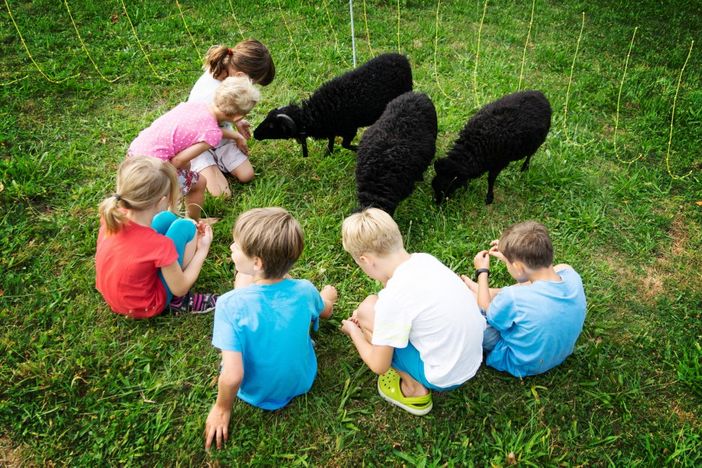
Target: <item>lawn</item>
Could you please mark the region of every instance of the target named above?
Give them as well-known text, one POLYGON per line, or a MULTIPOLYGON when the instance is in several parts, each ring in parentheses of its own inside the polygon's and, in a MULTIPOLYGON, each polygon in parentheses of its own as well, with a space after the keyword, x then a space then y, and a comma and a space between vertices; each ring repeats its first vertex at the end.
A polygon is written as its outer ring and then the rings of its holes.
MULTIPOLYGON (((93 260, 98 226, 97 204, 114 190, 115 171, 136 133, 186 97, 200 73, 201 57, 211 44, 255 37, 270 47, 279 73, 249 117, 256 126, 270 109, 304 98, 326 80, 353 67, 348 1, 92 1, 4 0, 0 7, 0 402, 0 465, 186 465, 219 464, 346 465, 534 465, 699 466, 702 462, 702 150, 702 4, 698 2, 550 1, 510 2, 505 0, 428 2, 416 0, 354 2, 355 44, 359 64, 384 51, 400 51, 411 59, 415 89, 430 95, 440 118, 437 157, 443 157, 467 119, 481 106, 516 89, 541 89, 553 107, 552 130, 525 174, 513 163, 497 180, 494 205, 485 206, 486 176, 472 182, 441 207, 434 205, 431 189, 432 167, 394 214, 410 251, 430 252, 459 273, 472 273, 472 256, 511 223, 536 218, 551 230, 557 263, 571 263, 583 276, 588 302, 586 325, 573 354, 562 365, 543 375, 520 380, 484 367, 460 389, 435 397, 434 411, 420 419, 388 405, 377 395, 374 375, 366 369, 338 325, 377 284, 366 278, 340 246, 340 223, 356 206, 354 181, 355 153, 340 148, 325 157, 325 141, 313 142, 306 160, 294 140, 250 142, 256 180, 245 186, 234 184, 232 200, 206 200, 205 214, 218 217, 214 243, 195 289, 224 292, 232 288, 231 227, 238 213, 253 207, 281 205, 297 216, 306 232, 306 250, 291 273, 318 285, 335 284, 341 296, 334 315, 314 336, 320 369, 313 389, 282 410, 268 413, 239 402, 234 404, 229 441, 223 451, 204 452, 202 438, 205 418, 215 398, 219 354, 211 345, 212 315, 131 321, 111 313, 95 289, 93 260)), ((493 267, 492 283, 501 287, 511 280, 504 266, 493 267)))

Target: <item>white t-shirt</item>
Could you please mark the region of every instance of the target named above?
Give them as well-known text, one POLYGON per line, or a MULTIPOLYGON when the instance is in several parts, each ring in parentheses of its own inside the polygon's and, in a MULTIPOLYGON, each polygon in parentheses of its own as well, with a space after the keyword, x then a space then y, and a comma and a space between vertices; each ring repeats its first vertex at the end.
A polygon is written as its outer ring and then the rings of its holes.
POLYGON ((408 261, 399 265, 383 290, 379 292, 375 308, 375 317, 372 344, 406 348, 408 340, 419 352, 424 365, 425 376, 430 383, 442 387, 447 387, 460 384, 474 376, 482 361, 482 340, 486 322, 479 310, 476 299, 460 277, 431 255, 423 253, 413 253, 408 261))
MULTIPOLYGON (((212 74, 208 71, 205 71, 196 82, 192 89, 188 98, 188 102, 201 102, 209 104, 213 103, 215 94, 217 88, 222 82, 214 78, 212 74)), ((219 125, 224 128, 232 129, 233 125, 229 122, 225 122, 219 125)))

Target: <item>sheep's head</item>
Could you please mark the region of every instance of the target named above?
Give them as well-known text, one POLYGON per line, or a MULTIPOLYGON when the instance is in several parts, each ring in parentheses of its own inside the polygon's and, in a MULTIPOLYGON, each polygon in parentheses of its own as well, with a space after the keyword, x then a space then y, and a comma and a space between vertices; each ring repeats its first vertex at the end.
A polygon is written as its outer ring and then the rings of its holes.
POLYGON ((460 187, 465 183, 465 180, 461 180, 451 159, 445 158, 436 160, 434 164, 436 174, 432 182, 432 187, 434 191, 435 199, 436 204, 440 204, 448 198, 460 187))
POLYGON ((300 130, 295 120, 290 114, 291 106, 271 110, 263 121, 257 127, 254 131, 254 137, 256 140, 300 138, 300 130))

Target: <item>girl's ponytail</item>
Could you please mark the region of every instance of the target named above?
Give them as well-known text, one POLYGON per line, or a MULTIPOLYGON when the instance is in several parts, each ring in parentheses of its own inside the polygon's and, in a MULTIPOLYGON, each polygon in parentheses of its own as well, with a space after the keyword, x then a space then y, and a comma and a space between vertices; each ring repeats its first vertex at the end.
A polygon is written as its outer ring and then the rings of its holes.
POLYGON ((274 63, 268 49, 259 41, 252 39, 247 39, 239 43, 231 49, 223 45, 217 45, 210 47, 206 54, 203 67, 205 71, 209 71, 212 76, 218 78, 226 75, 230 66, 245 74, 256 84, 263 86, 269 85, 273 81, 276 72, 274 63))
POLYGON ((117 189, 116 193, 102 201, 99 206, 99 213, 103 220, 108 233, 115 233, 119 231, 127 220, 126 210, 141 211, 153 207, 164 197, 168 200, 169 208, 175 208, 178 202, 179 194, 179 188, 176 169, 171 163, 152 157, 137 156, 127 158, 119 167, 117 177, 117 189))
POLYGON ((208 49, 204 59, 203 68, 205 71, 209 71, 214 77, 220 76, 222 73, 227 71, 227 68, 231 60, 232 50, 223 45, 214 45, 208 49))

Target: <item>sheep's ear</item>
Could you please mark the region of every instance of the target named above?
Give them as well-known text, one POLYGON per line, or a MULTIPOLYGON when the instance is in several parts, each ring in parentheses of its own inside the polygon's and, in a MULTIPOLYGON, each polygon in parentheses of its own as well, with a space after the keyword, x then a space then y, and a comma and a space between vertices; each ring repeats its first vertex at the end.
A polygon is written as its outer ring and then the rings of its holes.
POLYGON ((276 120, 282 124, 284 128, 286 128, 291 131, 292 135, 298 135, 297 125, 293 119, 286 114, 282 113, 276 116, 276 120))

